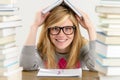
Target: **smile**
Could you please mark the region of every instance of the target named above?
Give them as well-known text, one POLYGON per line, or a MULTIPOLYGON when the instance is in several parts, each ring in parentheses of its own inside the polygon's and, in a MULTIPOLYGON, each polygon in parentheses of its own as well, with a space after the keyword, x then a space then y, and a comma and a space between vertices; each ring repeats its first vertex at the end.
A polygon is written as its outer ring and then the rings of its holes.
POLYGON ((62 40, 56 39, 56 41, 60 42, 64 42, 68 40, 66 39, 62 40))

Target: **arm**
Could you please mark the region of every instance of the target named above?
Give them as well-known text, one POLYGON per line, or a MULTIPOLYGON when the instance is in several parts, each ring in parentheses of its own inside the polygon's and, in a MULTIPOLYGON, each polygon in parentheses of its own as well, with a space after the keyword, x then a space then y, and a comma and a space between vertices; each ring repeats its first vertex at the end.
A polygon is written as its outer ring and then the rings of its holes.
POLYGON ((86 29, 88 31, 89 37, 90 42, 91 41, 96 40, 96 32, 94 26, 91 21, 88 15, 81 10, 79 8, 79 10, 83 17, 82 16, 82 20, 79 16, 75 16, 77 17, 78 21, 82 27, 86 29))
POLYGON ((81 48, 81 53, 80 57, 82 62, 82 67, 88 66, 87 67, 88 69, 94 71, 95 71, 95 58, 96 60, 95 53, 95 41, 89 41, 86 45, 81 48))
POLYGON ((30 29, 30 31, 27 38, 25 45, 30 46, 31 45, 35 45, 36 41, 36 38, 38 27, 41 26, 48 15, 50 13, 48 13, 44 15, 40 12, 37 12, 35 20, 33 24, 30 29))
POLYGON ((83 47, 81 51, 82 51, 81 54, 83 62, 83 64, 84 64, 91 70, 96 70, 94 69, 96 57, 95 54, 95 46, 96 34, 95 29, 90 19, 87 14, 83 12, 83 11, 79 9, 79 10, 83 17, 82 18, 82 19, 77 16, 77 18, 82 27, 86 29, 89 35, 89 40, 90 40, 88 44, 83 47))
POLYGON ((30 31, 28 35, 27 39, 24 46, 23 47, 20 59, 20 66, 22 66, 24 70, 34 70, 38 69, 39 65, 40 66, 42 67, 43 65, 42 60, 37 51, 35 47, 36 39, 37 32, 38 28, 44 21, 48 14, 43 15, 43 14, 40 13, 42 12, 38 12, 36 15, 36 17, 35 21, 32 26, 31 25, 30 31))
POLYGON ((36 49, 35 50, 35 46, 24 46, 22 50, 21 56, 20 59, 20 66, 22 66, 24 70, 37 70, 39 66, 40 67, 44 67, 44 65, 41 58, 40 57, 36 49))

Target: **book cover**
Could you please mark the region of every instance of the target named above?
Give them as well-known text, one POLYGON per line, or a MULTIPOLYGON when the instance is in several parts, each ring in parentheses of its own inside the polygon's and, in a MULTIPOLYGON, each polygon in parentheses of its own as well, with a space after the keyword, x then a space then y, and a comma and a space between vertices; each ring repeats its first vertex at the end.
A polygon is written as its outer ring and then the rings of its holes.
POLYGON ((96 45, 95 51, 100 54, 104 57, 109 58, 120 58, 120 52, 119 54, 120 49, 120 45, 108 45, 103 43, 99 41, 96 41, 95 47, 96 45))
POLYGON ((56 2, 48 6, 47 8, 43 9, 42 13, 44 14, 50 11, 57 6, 62 5, 60 4, 66 5, 72 9, 79 17, 82 17, 81 13, 79 12, 73 4, 74 3, 72 3, 68 0, 57 0, 56 2))
POLYGON ((102 64, 104 66, 115 66, 113 67, 118 66, 119 68, 120 64, 120 58, 116 58, 116 57, 111 58, 105 57, 98 53, 97 56, 98 63, 99 61, 101 65, 102 64))
POLYGON ((0 0, 0 4, 13 4, 17 3, 17 0, 0 0))
POLYGON ((12 58, 19 55, 17 51, 12 52, 3 54, 0 54, 0 60, 4 60, 7 59, 12 58))
POLYGON ((12 42, 1 45, 0 46, 0 50, 12 47, 16 46, 16 42, 14 41, 12 42))
POLYGON ((11 71, 7 71, 2 74, 0 74, 0 79, 2 76, 5 77, 10 76, 18 72, 20 72, 24 69, 21 67, 18 68, 11 71))
POLYGON ((69 76, 74 77, 72 76, 76 77, 74 76, 79 77, 83 76, 82 75, 82 69, 81 68, 77 69, 44 69, 40 68, 38 73, 37 76, 45 76, 50 77, 51 76, 58 77, 62 76, 63 77, 71 77, 69 76))
POLYGON ((7 11, 0 11, 0 16, 6 16, 17 15, 18 13, 18 11, 17 10, 13 11, 14 10, 11 10, 7 11))
POLYGON ((0 39, 0 45, 4 45, 8 43, 16 41, 16 40, 15 36, 17 35, 8 35, 10 36, 2 37, 0 39))
POLYGON ((15 63, 15 64, 5 67, 0 67, 0 74, 3 74, 1 73, 12 71, 18 68, 19 68, 19 63, 15 63))
POLYGON ((105 44, 120 44, 120 36, 108 36, 106 35, 102 32, 97 32, 97 40, 105 44))
POLYGON ((0 49, 0 54, 4 54, 16 51, 18 47, 17 46, 13 46, 13 47, 6 48, 4 49, 0 49))
POLYGON ((99 73, 98 76, 99 76, 99 80, 120 80, 120 76, 106 76, 105 74, 101 73, 99 73))
POLYGON ((109 5, 116 6, 120 6, 120 0, 100 0, 100 4, 103 5, 109 5))
POLYGON ((104 24, 100 23, 98 27, 109 28, 118 28, 116 29, 120 28, 120 24, 104 24))
POLYGON ((16 34, 16 33, 15 30, 16 32, 15 28, 4 28, 6 29, 2 28, 4 29, 0 29, 0 38, 3 37, 16 34))
POLYGON ((10 16, 0 16, 0 22, 13 21, 21 20, 19 15, 14 15, 10 16))
POLYGON ((14 21, 2 22, 0 24, 0 29, 7 28, 19 27, 22 26, 21 21, 22 20, 16 20, 18 21, 14 21))
POLYGON ((108 36, 120 36, 120 24, 99 24, 98 27, 101 31, 102 30, 103 33, 108 36))
POLYGON ((10 74, 12 75, 6 76, 0 76, 0 80, 22 80, 22 71, 17 71, 17 72, 10 74))
POLYGON ((16 5, 14 4, 0 4, 0 8, 7 8, 14 7, 16 5))
POLYGON ((120 31, 103 31, 104 34, 110 36, 120 36, 120 31))
POLYGON ((115 19, 111 19, 99 17, 99 22, 102 24, 119 24, 120 23, 120 19, 114 18, 115 19))
POLYGON ((104 31, 108 31, 111 32, 109 31, 115 32, 119 32, 120 30, 120 28, 110 28, 102 26, 99 25, 98 28, 104 31))
POLYGON ((97 5, 95 8, 95 10, 97 13, 101 13, 112 14, 120 14, 120 6, 116 6, 104 5, 105 6, 101 5, 97 5))
POLYGON ((12 65, 18 62, 18 56, 15 56, 15 57, 3 60, 0 60, 0 67, 3 67, 12 65))
POLYGON ((101 13, 97 15, 100 17, 110 19, 120 19, 120 15, 118 14, 107 14, 101 13))
POLYGON ((120 76, 120 66, 118 67, 114 67, 106 66, 108 67, 101 65, 103 64, 101 64, 96 60, 95 68, 97 71, 102 73, 106 75, 107 76, 120 76))
POLYGON ((0 7, 0 12, 5 11, 18 11, 20 9, 17 7, 0 7))

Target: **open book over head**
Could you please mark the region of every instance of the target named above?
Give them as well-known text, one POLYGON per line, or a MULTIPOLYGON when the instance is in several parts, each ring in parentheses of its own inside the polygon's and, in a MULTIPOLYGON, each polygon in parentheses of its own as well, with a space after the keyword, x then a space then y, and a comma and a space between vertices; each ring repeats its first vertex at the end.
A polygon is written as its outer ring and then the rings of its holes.
POLYGON ((49 12, 54 8, 60 5, 65 5, 72 9, 81 19, 82 16, 80 12, 79 12, 73 4, 74 3, 72 3, 68 0, 57 0, 56 2, 50 5, 44 9, 43 9, 42 13, 45 14, 48 12, 49 12))

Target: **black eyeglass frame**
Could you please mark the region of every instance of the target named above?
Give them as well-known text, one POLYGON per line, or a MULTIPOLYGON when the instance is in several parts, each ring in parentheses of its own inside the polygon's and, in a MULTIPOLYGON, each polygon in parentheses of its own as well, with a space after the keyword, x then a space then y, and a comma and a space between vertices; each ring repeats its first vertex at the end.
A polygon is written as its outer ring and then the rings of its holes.
POLYGON ((76 27, 74 26, 66 26, 62 27, 57 26, 53 27, 49 27, 48 29, 48 33, 50 33, 52 35, 58 35, 61 31, 62 30, 65 35, 69 35, 73 34, 74 31, 75 33, 76 27), (72 32, 69 34, 65 33, 64 28, 66 28, 67 27, 72 27, 73 28, 73 32, 72 32), (55 27, 59 28, 59 30, 57 34, 52 34, 50 31, 51 28, 55 28, 55 27))

